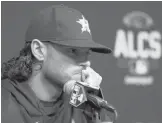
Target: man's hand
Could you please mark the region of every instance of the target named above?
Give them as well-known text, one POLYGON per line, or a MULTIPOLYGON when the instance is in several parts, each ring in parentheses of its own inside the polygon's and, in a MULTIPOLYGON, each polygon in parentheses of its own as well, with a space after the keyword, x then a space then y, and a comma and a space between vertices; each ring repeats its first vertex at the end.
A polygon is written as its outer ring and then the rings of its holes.
POLYGON ((81 81, 80 83, 91 88, 97 89, 97 91, 100 87, 100 85, 102 81, 102 77, 96 72, 92 69, 93 68, 88 67, 84 70, 82 70, 82 74, 81 81))

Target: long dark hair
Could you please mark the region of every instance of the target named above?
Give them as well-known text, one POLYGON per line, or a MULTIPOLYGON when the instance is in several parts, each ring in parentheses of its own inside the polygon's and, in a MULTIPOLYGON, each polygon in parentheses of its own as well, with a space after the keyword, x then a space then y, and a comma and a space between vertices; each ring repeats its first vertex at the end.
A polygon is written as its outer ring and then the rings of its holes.
POLYGON ((1 79, 7 79, 7 78, 13 81, 17 81, 20 82, 28 80, 28 79, 30 76, 32 72, 32 65, 34 61, 34 57, 31 51, 31 43, 25 43, 25 47, 20 51, 20 55, 17 57, 15 57, 6 62, 2 64, 1 73, 1 79))

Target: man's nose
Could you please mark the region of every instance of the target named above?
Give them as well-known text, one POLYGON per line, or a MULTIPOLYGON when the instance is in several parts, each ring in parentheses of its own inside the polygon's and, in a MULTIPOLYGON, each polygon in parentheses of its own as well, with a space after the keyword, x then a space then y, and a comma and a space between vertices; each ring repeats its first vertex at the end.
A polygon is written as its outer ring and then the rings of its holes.
POLYGON ((86 61, 79 64, 79 65, 83 67, 85 70, 86 68, 91 66, 91 62, 90 61, 86 61))

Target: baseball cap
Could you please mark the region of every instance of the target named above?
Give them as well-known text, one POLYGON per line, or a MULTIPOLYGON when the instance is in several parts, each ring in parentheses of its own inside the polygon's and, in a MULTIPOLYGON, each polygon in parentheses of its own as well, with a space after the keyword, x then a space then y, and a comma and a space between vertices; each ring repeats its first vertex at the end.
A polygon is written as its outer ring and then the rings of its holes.
POLYGON ((89 23, 88 22, 82 13, 75 9, 62 5, 54 5, 52 6, 44 9, 33 18, 30 23, 26 32, 25 39, 26 42, 30 42, 34 39, 38 39, 41 41, 49 41, 57 44, 74 47, 86 48, 90 48, 92 51, 100 53, 111 53, 111 49, 94 41, 93 42, 91 31, 89 27, 89 23))

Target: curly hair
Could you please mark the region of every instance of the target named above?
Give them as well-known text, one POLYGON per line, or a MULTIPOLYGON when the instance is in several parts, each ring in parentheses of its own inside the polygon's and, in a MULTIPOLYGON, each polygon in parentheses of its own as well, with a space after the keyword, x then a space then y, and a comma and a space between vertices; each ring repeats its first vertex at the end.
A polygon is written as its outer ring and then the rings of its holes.
POLYGON ((7 79, 7 78, 13 81, 23 82, 24 81, 28 80, 28 79, 30 76, 32 72, 32 65, 34 61, 34 57, 31 51, 31 46, 30 48, 31 43, 26 43, 24 48, 20 51, 20 53, 19 57, 15 57, 6 62, 2 64, 1 73, 1 79, 7 79))

